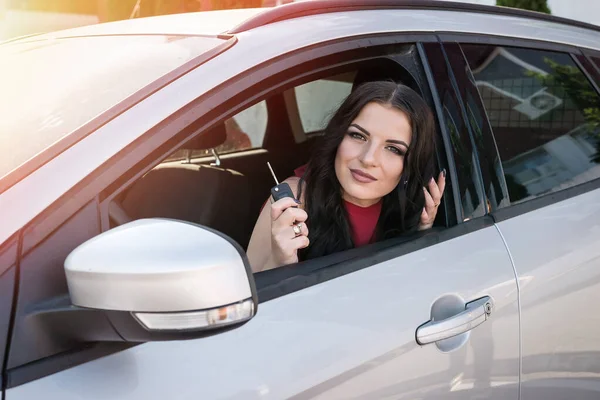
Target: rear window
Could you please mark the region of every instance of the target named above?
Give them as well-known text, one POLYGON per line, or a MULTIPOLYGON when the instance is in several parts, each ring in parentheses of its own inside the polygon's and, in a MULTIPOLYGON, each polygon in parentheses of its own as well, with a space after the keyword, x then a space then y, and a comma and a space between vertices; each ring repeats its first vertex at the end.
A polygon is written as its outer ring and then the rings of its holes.
POLYGON ((51 145, 152 82, 196 57, 223 43, 222 39, 206 37, 172 36, 153 35, 133 36, 104 36, 54 39, 50 40, 8 43, 0 47, 0 145, 0 179, 51 145))

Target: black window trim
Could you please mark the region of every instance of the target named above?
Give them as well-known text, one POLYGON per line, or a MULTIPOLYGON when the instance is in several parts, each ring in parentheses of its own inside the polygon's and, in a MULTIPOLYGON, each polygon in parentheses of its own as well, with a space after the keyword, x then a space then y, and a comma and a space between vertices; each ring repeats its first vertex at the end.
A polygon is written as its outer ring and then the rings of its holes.
MULTIPOLYGON (((465 127, 472 147, 477 176, 475 180, 483 197, 483 200, 485 204, 486 190, 483 175, 481 168, 481 158, 478 150, 473 131, 473 128, 469 122, 467 110, 465 104, 465 99, 463 99, 455 74, 454 67, 449 59, 447 50, 438 34, 438 39, 440 43, 442 52, 447 65, 450 82, 458 101, 460 112, 464 120, 465 127)), ((484 209, 484 213, 487 214, 487 209, 484 209)))
MULTIPOLYGON (((465 77, 470 84, 473 83, 473 87, 469 89, 478 95, 473 99, 478 102, 479 109, 482 113, 484 127, 482 126, 485 135, 489 135, 487 146, 493 145, 493 149, 488 148, 483 144, 485 151, 482 155, 482 149, 477 145, 472 125, 469 121, 466 105, 467 99, 463 97, 463 91, 459 88, 457 91, 457 96, 465 109, 463 113, 466 120, 465 122, 468 127, 471 141, 476 157, 477 169, 479 173, 481 188, 485 204, 485 214, 489 214, 497 208, 497 204, 491 201, 489 195, 487 188, 491 183, 490 176, 483 173, 483 167, 486 166, 489 172, 489 155, 495 155, 500 161, 499 153, 496 142, 486 109, 481 98, 479 90, 475 87, 473 75, 465 56, 461 44, 466 42, 460 42, 445 40, 438 35, 445 52, 448 53, 451 46, 457 46, 460 53, 457 57, 462 57, 463 64, 457 65, 453 62, 448 61, 457 87, 459 86, 456 78, 456 74, 460 74, 464 68, 468 68, 465 77), (485 164, 482 160, 486 160, 485 164)), ((503 171, 503 164, 499 164, 503 174, 499 177, 502 192, 508 194, 503 171)))
POLYGON ((521 203, 513 204, 507 207, 498 209, 490 214, 496 222, 499 222, 549 206, 551 206, 589 192, 600 189, 600 178, 596 178, 596 179, 568 188, 555 192, 550 192, 539 197, 528 200, 521 203))
POLYGON ((591 59, 591 57, 595 57, 599 59, 600 61, 600 50, 581 49, 583 55, 588 61, 593 69, 594 69, 595 73, 593 72, 587 71, 591 74, 596 76, 600 76, 600 64, 598 64, 591 59))
MULTIPOLYGON (((495 137, 493 133, 493 129, 488 118, 487 111, 483 103, 480 92, 476 86, 474 77, 470 68, 462 47, 460 43, 455 42, 461 53, 464 63, 461 67, 466 68, 467 79, 472 85, 471 91, 477 94, 474 99, 479 103, 478 105, 485 121, 482 122, 487 126, 482 127, 488 136, 489 134, 487 146, 483 145, 487 156, 494 157, 498 160, 500 170, 500 174, 496 173, 493 173, 498 180, 503 195, 508 199, 508 194, 507 185, 505 179, 504 168, 501 161, 498 148, 495 137), (493 145, 493 149, 488 148, 493 145)), ((482 170, 484 164, 480 161, 479 168, 482 173, 482 177, 484 189, 489 185, 493 186, 493 182, 491 178, 492 173, 488 173, 487 179, 482 170)), ((497 198, 493 203, 489 198, 487 190, 485 190, 485 195, 489 208, 488 213, 497 209, 498 209, 497 198)), ((487 157, 488 165, 487 163, 488 171, 492 169, 489 160, 490 157, 487 157)))
MULTIPOLYGON (((432 110, 435 114, 439 123, 440 132, 443 139, 444 150, 446 154, 448 162, 448 174, 454 182, 452 193, 454 206, 455 219, 459 224, 462 220, 462 214, 463 214, 461 197, 458 186, 458 176, 450 136, 444 123, 444 115, 442 111, 442 105, 435 81, 425 49, 422 42, 417 44, 418 53, 421 59, 427 81, 432 97, 434 104, 434 110, 432 110)), ((449 207, 445 207, 447 213, 449 207)), ((445 192, 445 197, 449 194, 445 192)), ((436 38, 438 42, 440 38, 436 38)))
POLYGON ((576 54, 581 54, 581 49, 577 46, 547 41, 539 39, 514 38, 506 36, 471 33, 441 32, 437 32, 437 35, 442 42, 456 42, 460 44, 480 44, 511 47, 520 47, 538 50, 542 50, 576 54))
MULTIPOLYGON (((469 145, 471 150, 469 154, 478 158, 478 155, 473 147, 473 142, 471 128, 468 123, 468 117, 465 111, 465 107, 464 102, 460 95, 452 67, 443 44, 436 35, 438 40, 435 44, 431 43, 430 47, 438 46, 434 49, 426 49, 424 44, 422 49, 427 65, 430 77, 430 86, 435 87, 435 94, 437 98, 436 111, 442 126, 440 127, 447 147, 446 153, 452 155, 449 159, 451 162, 449 171, 451 178, 450 183, 455 195, 454 203, 456 212, 456 219, 458 222, 481 217, 485 215, 485 210, 479 215, 465 216, 464 207, 460 190, 462 186, 457 167, 455 157, 456 153, 449 133, 445 121, 449 119, 453 120, 453 126, 457 125, 447 106, 443 105, 438 88, 438 86, 442 87, 444 81, 449 86, 448 91, 451 95, 457 109, 459 121, 463 123, 465 131, 460 132, 461 141, 464 139, 469 145), (443 65, 443 78, 448 78, 447 82, 434 74, 432 64, 427 55, 434 55, 433 52, 437 52, 441 60, 435 60, 443 65)), ((485 200, 483 197, 485 193, 481 191, 483 187, 481 176, 480 166, 477 162, 476 167, 478 171, 477 176, 473 178, 473 185, 480 188, 477 195, 482 204, 485 200)))
MULTIPOLYGON (((554 51, 569 55, 590 83, 600 97, 600 87, 589 71, 578 61, 578 56, 586 56, 591 53, 600 55, 598 51, 594 52, 590 50, 568 45, 539 40, 521 39, 513 39, 501 36, 486 35, 465 33, 438 33, 441 42, 453 42, 475 44, 481 44, 501 46, 526 48, 536 50, 554 51)), ((497 223, 538 209, 552 205, 600 188, 600 177, 593 180, 555 192, 550 192, 528 200, 495 210, 489 213, 497 223)))

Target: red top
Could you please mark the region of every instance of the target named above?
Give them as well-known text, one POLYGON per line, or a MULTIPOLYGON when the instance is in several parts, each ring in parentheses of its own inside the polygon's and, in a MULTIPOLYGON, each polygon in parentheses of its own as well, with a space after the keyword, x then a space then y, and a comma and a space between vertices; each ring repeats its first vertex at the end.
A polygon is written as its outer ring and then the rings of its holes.
MULTIPOLYGON (((359 206, 344 200, 344 204, 349 218, 349 223, 351 230, 351 234, 354 245, 358 247, 375 242, 375 230, 381 212, 382 204, 382 200, 372 206, 364 207, 359 206)), ((306 169, 306 164, 296 169, 294 172, 297 177, 301 177, 306 169)))

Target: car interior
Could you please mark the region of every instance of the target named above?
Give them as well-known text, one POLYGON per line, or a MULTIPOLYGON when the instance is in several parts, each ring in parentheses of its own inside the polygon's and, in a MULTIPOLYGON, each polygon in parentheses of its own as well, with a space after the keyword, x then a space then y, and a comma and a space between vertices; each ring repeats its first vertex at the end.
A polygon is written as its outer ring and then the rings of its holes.
MULTIPOLYGON (((279 181, 294 175, 294 170, 309 161, 312 147, 325 128, 328 119, 354 87, 367 81, 389 79, 406 84, 422 94, 423 92, 410 72, 391 59, 381 58, 338 74, 319 79, 273 94, 191 140, 181 149, 170 155, 117 195, 108 207, 111 227, 136 219, 158 217, 178 219, 206 226, 226 234, 246 250, 256 220, 275 183, 267 166, 269 161, 279 181)), ((447 227, 446 207, 441 204, 434 227, 447 227)), ((445 159, 438 154, 436 160, 445 159)))

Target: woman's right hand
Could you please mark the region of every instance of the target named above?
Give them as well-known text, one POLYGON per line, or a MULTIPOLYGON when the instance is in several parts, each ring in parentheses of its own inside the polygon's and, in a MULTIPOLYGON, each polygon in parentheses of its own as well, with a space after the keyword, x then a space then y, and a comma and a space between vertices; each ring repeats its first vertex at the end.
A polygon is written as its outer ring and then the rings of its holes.
POLYGON ((308 231, 306 223, 308 216, 306 212, 297 206, 296 199, 289 198, 283 198, 271 204, 271 256, 276 264, 280 266, 298 262, 298 258, 297 251, 309 246, 308 231), (295 233, 295 225, 296 229, 300 233, 295 233))

